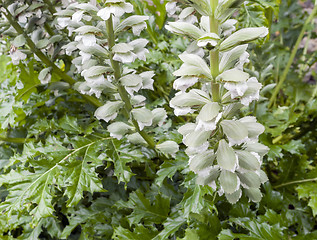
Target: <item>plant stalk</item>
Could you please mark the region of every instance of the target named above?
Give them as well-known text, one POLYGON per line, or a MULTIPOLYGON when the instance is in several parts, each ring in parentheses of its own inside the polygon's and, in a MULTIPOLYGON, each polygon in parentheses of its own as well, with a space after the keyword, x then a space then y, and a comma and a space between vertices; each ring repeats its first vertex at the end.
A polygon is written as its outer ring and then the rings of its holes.
POLYGON ((284 183, 273 187, 275 188, 275 189, 291 185, 296 184, 304 183, 309 182, 313 182, 317 181, 317 178, 311 178, 313 179, 308 179, 298 180, 290 182, 284 183))
MULTIPOLYGON (((119 79, 121 78, 121 68, 118 61, 113 60, 113 54, 111 50, 115 44, 115 37, 113 27, 112 15, 111 17, 107 20, 108 40, 110 55, 110 59, 112 67, 114 71, 115 82, 117 83, 118 87, 118 91, 121 98, 125 103, 125 116, 126 116, 128 120, 130 117, 130 113, 133 108, 128 94, 124 87, 119 83, 119 79)), ((131 117, 132 118, 132 122, 136 130, 148 144, 150 148, 155 149, 155 143, 153 139, 146 133, 142 130, 140 130, 139 126, 136 120, 131 117)))
POLYGON ((26 139, 24 138, 9 138, 1 136, 0 137, 0 141, 12 143, 16 143, 20 144, 25 143, 26 139))
MULTIPOLYGON (((8 10, 9 9, 5 8, 6 12, 4 14, 10 23, 13 28, 19 33, 17 34, 23 34, 24 38, 25 38, 28 45, 34 54, 36 54, 39 59, 47 66, 52 68, 52 72, 53 71, 60 77, 64 80, 71 85, 75 84, 76 82, 75 80, 64 72, 52 62, 50 60, 42 51, 37 48, 35 44, 24 31, 20 25, 14 20, 14 18, 8 10)), ((83 95, 82 95, 86 100, 95 106, 98 107, 102 106, 101 102, 96 98, 91 96, 83 95)))
POLYGON ((274 103, 279 92, 283 84, 286 79, 288 73, 292 64, 298 49, 301 41, 302 41, 303 37, 308 26, 313 19, 317 12, 317 5, 315 5, 311 13, 308 18, 307 18, 295 44, 291 53, 291 55, 285 69, 284 70, 280 79, 280 80, 274 90, 269 102, 268 107, 269 108, 271 108, 274 103))
MULTIPOLYGON (((211 50, 210 53, 210 66, 211 74, 213 78, 213 82, 211 83, 212 97, 214 102, 219 102, 220 100, 220 87, 218 83, 216 83, 216 78, 219 74, 219 50, 217 49, 215 50, 211 50)), ((214 13, 215 10, 218 4, 218 0, 211 0, 211 5, 213 13, 213 14, 210 18, 210 32, 213 33, 219 34, 219 21, 215 18, 214 13)))

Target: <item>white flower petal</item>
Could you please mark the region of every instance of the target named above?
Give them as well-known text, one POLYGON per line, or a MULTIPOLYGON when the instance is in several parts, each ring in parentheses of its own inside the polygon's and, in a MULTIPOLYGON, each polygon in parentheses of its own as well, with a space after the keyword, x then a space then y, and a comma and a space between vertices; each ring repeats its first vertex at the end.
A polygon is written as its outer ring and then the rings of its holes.
POLYGON ((173 88, 176 90, 180 90, 184 92, 190 87, 194 85, 194 84, 198 82, 198 77, 187 76, 183 76, 175 80, 173 84, 173 88))

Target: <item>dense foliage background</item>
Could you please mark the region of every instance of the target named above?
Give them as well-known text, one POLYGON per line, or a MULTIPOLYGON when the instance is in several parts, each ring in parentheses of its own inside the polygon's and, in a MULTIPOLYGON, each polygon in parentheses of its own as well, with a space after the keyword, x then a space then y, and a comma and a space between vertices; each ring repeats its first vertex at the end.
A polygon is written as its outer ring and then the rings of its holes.
MULTIPOLYGON (((0 212, 0 239, 221 239, 317 239, 317 173, 316 162, 317 136, 316 131, 317 115, 316 88, 317 54, 316 17, 306 21, 315 7, 313 2, 291 0, 279 1, 250 0, 240 6, 235 16, 238 21, 237 28, 267 26, 270 34, 263 40, 249 45, 250 61, 244 68, 249 74, 256 77, 263 85, 260 99, 241 111, 240 116, 254 115, 266 128, 259 141, 270 148, 262 167, 269 179, 261 188, 263 196, 259 203, 252 203, 244 195, 237 204, 231 205, 224 196, 220 196, 209 187, 195 184, 195 174, 188 169, 188 158, 182 146, 174 158, 159 155, 151 148, 110 137, 106 122, 97 120, 94 116, 96 104, 79 93, 67 77, 52 71, 51 82, 43 84, 43 69, 48 67, 45 62, 30 56, 18 65, 13 65, 8 53, 16 34, 5 20, 0 25, 2 36, 0 62, 1 99, 0 104, 0 212)), ((182 136, 176 131, 183 122, 191 121, 193 117, 176 117, 168 103, 175 93, 172 87, 175 78, 172 74, 181 64, 178 55, 184 51, 190 42, 187 38, 171 34, 164 27, 169 19, 165 9, 166 1, 147 1, 137 0, 132 2, 136 13, 150 16, 146 30, 140 35, 149 41, 146 61, 136 61, 130 66, 138 70, 154 71, 154 91, 143 91, 149 108, 163 107, 169 116, 161 127, 154 127, 149 130, 157 142, 172 140, 181 144, 182 136)), ((41 9, 46 15, 45 29, 51 35, 61 37, 50 42, 56 47, 50 58, 54 61, 58 58, 59 68, 72 72, 71 59, 68 55, 57 56, 57 52, 72 36, 54 27, 56 4, 49 1, 39 1, 35 4, 26 0, 28 8, 41 9)), ((25 31, 35 32, 37 27, 29 24, 25 31)), ((129 31, 121 37, 127 39, 135 38, 129 31)), ((76 82, 82 77, 74 74, 76 82)))

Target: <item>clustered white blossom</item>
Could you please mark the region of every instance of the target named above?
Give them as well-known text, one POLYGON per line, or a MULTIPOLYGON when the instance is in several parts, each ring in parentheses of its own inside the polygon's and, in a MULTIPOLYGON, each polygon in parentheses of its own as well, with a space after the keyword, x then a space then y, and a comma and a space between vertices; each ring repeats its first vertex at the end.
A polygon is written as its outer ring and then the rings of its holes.
MULTIPOLYGON (((259 91, 262 86, 255 77, 250 77, 248 73, 243 71, 243 65, 248 62, 247 42, 266 36, 268 31, 265 27, 253 28, 247 28, 236 31, 235 25, 237 21, 229 18, 234 11, 228 3, 230 1, 217 1, 216 9, 212 9, 210 0, 192 0, 192 6, 181 11, 177 22, 169 22, 166 28, 173 33, 188 36, 194 40, 194 44, 205 52, 198 51, 192 52, 187 51, 180 55, 183 65, 173 74, 177 77, 173 86, 175 90, 180 90, 170 102, 170 106, 174 108, 175 115, 184 115, 197 112, 196 121, 192 123, 188 123, 180 127, 178 131, 183 135, 183 142, 187 147, 186 152, 189 157, 189 169, 197 174, 197 184, 208 185, 217 190, 220 195, 224 194, 230 203, 235 203, 240 199, 243 190, 250 200, 257 202, 261 200, 260 185, 268 180, 265 173, 260 169, 263 157, 269 149, 258 142, 259 135, 264 132, 264 127, 252 116, 247 116, 239 119, 235 113, 244 106, 248 106, 253 101, 259 99, 259 91), (212 84, 218 84, 220 88, 220 101, 214 101, 212 91, 212 84), (206 60, 204 56, 212 51, 218 53, 219 63, 206 60), (183 18, 197 11, 202 15, 200 22, 183 18), (211 31, 210 20, 217 21, 218 32, 211 31), (211 67, 219 69, 219 74, 213 78, 211 67), (201 88, 195 88, 197 82, 201 82, 201 88)), ((176 2, 169 2, 166 6, 167 11, 172 17, 179 9, 176 2)))
MULTIPOLYGON (((3 24, 2 27, 6 28, 6 22, 10 27, 4 31, 1 29, 4 35, 15 36, 15 37, 11 43, 11 47, 9 53, 13 64, 18 65, 22 62, 24 65, 24 60, 29 56, 33 55, 35 60, 43 67, 41 61, 35 53, 30 51, 25 46, 27 42, 26 38, 29 38, 42 53, 50 58, 54 58, 58 53, 58 44, 64 38, 60 35, 50 35, 45 28, 45 24, 48 20, 48 11, 43 1, 39 0, 32 1, 32 3, 20 0, 21 1, 11 1, 12 3, 6 9, 2 6, 1 11, 12 16, 17 22, 17 23, 21 28, 26 30, 23 35, 20 33, 9 23, 7 18, 2 15, 3 19, 2 20, 3 24)), ((39 79, 42 84, 48 84, 51 80, 51 68, 47 66, 40 71, 39 69, 39 79)), ((66 6, 69 0, 61 2, 66 6)), ((38 66, 34 67, 37 71, 38 66)))
MULTIPOLYGON (((109 124, 107 129, 112 137, 119 139, 126 137, 131 143, 138 144, 147 144, 140 133, 145 127, 154 126, 161 126, 164 122, 167 116, 166 111, 162 108, 158 108, 151 110, 145 107, 146 98, 138 93, 143 89, 153 90, 153 83, 154 71, 149 71, 138 73, 133 69, 129 68, 128 64, 138 60, 146 61, 146 55, 149 51, 145 48, 149 41, 142 38, 138 38, 124 42, 118 42, 118 35, 130 28, 133 34, 138 37, 142 30, 146 28, 146 21, 150 18, 146 16, 133 15, 124 18, 124 15, 133 12, 133 5, 122 0, 105 0, 103 8, 98 8, 94 5, 88 4, 73 3, 68 5, 67 8, 55 13, 58 17, 57 22, 59 28, 68 30, 70 36, 75 34, 74 41, 67 44, 63 48, 68 55, 76 56, 72 62, 76 68, 76 72, 82 75, 85 81, 77 83, 77 89, 83 94, 94 95, 98 98, 103 99, 102 94, 106 97, 106 103, 95 111, 95 118, 108 122, 113 121, 113 123, 109 124), (121 121, 114 121, 121 114, 128 110, 128 118, 125 122, 121 121), (110 46, 110 33, 115 40, 114 46, 110 46), (110 32, 108 24, 112 24, 113 32, 110 32), (115 64, 121 68, 116 70, 115 64), (121 94, 126 94, 128 100, 121 94), (127 108, 130 104, 132 109, 127 108), (122 88, 126 92, 122 93, 122 88)), ((178 145, 174 142, 168 141, 156 145, 157 150, 173 157, 178 150, 178 145)))

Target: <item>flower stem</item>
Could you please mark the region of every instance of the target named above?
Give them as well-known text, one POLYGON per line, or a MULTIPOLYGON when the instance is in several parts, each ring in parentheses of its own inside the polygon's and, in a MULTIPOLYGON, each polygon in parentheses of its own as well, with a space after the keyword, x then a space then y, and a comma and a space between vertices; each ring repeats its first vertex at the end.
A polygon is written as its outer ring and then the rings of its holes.
POLYGON ((9 138, 1 136, 0 137, 0 141, 14 143, 21 143, 19 144, 25 143, 26 139, 24 138, 9 138))
MULTIPOLYGON (((219 50, 217 49, 215 50, 211 50, 210 53, 210 66, 211 74, 213 78, 213 82, 211 84, 212 95, 213 101, 218 102, 220 99, 219 87, 219 83, 216 83, 216 78, 219 74, 219 50)), ((216 8, 218 4, 218 0, 211 0, 211 5, 213 13, 210 17, 210 32, 218 34, 219 25, 219 21, 215 18, 214 13, 216 8)))
MULTIPOLYGON (((73 85, 76 81, 71 77, 64 72, 52 62, 51 61, 43 52, 36 47, 35 43, 31 40, 27 34, 22 28, 14 19, 14 18, 8 10, 9 9, 5 8, 6 12, 7 13, 3 13, 8 20, 12 27, 16 30, 18 34, 23 34, 24 38, 25 38, 28 45, 34 54, 36 54, 39 59, 47 66, 52 68, 52 72, 53 71, 60 77, 64 80, 71 85, 73 85)), ((82 95, 86 100, 97 107, 99 107, 102 105, 100 101, 96 98, 91 96, 83 95, 82 95)))
MULTIPOLYGON (((128 94, 124 87, 119 83, 119 79, 121 78, 121 68, 119 62, 113 60, 113 54, 111 50, 112 48, 115 44, 115 37, 113 27, 112 15, 110 17, 107 21, 108 40, 110 55, 110 59, 112 67, 114 71, 115 82, 118 84, 118 91, 121 98, 125 103, 125 115, 129 120, 130 116, 130 113, 133 108, 128 94)), ((132 122, 136 130, 148 144, 150 148, 155 149, 155 143, 153 139, 146 133, 145 132, 140 130, 139 126, 136 120, 134 120, 131 115, 132 121, 132 122)))

